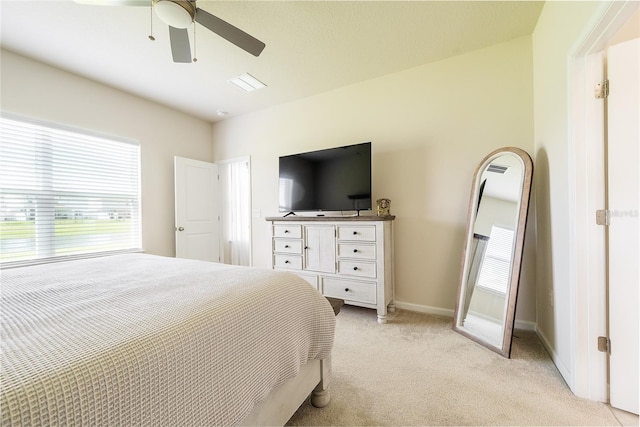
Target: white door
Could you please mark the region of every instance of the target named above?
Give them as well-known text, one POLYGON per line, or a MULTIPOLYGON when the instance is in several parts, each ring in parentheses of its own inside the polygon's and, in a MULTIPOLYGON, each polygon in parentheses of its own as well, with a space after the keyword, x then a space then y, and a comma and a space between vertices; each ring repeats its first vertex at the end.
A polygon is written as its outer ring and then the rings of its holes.
POLYGON ((176 257, 219 262, 218 200, 217 167, 215 164, 175 156, 175 221, 176 257))
POLYGON ((639 396, 639 296, 640 276, 639 271, 640 249, 639 219, 640 171, 640 39, 635 39, 609 47, 607 54, 607 64, 610 93, 607 99, 608 137, 607 147, 608 163, 607 184, 610 225, 608 229, 609 317, 609 337, 611 342, 610 359, 610 404, 615 407, 638 414, 639 396))

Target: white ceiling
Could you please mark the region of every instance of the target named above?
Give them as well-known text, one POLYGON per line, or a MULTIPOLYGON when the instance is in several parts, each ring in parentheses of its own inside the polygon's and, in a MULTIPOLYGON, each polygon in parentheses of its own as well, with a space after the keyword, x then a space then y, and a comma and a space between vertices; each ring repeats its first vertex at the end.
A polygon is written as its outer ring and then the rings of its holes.
POLYGON ((227 21, 266 43, 266 47, 259 57, 252 56, 196 23, 196 62, 188 64, 172 63, 167 26, 154 15, 152 28, 156 41, 149 41, 151 9, 146 7, 85 5, 69 1, 0 0, 1 44, 4 48, 211 121, 221 120, 216 111, 226 111, 230 117, 265 108, 446 58, 532 33, 543 5, 540 1, 255 1, 198 1, 196 6, 227 21), (226 81, 247 71, 269 87, 247 94, 226 81))

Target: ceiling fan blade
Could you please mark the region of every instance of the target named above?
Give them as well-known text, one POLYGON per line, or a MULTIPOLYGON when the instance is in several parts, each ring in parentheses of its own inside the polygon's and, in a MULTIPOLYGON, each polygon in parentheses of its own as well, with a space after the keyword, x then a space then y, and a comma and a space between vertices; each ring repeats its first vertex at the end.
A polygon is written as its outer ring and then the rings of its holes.
POLYGON ((265 47, 265 43, 264 43, 243 31, 221 19, 199 8, 196 10, 195 21, 232 43, 244 50, 257 57, 265 47))
POLYGON ((74 0, 75 3, 80 4, 99 6, 144 6, 149 7, 153 4, 151 0, 74 0))
POLYGON ((173 61, 180 63, 189 63, 192 61, 188 33, 187 29, 180 29, 169 26, 170 36, 171 49, 173 57, 173 61))

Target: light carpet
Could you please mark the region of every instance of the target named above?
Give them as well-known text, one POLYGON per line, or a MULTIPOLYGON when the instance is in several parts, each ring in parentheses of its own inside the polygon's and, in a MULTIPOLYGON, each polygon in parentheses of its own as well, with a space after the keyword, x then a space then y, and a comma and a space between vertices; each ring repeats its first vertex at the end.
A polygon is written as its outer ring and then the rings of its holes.
POLYGON ((620 425, 607 405, 575 397, 565 383, 535 334, 527 331, 516 331, 513 343, 512 358, 506 359, 451 330, 452 319, 402 310, 391 313, 387 325, 378 325, 374 311, 345 305, 337 318, 336 333, 332 362, 331 403, 320 410, 305 402, 287 424, 291 426, 341 425, 346 426, 493 425, 550 425, 575 426, 590 425, 607 426, 620 425))

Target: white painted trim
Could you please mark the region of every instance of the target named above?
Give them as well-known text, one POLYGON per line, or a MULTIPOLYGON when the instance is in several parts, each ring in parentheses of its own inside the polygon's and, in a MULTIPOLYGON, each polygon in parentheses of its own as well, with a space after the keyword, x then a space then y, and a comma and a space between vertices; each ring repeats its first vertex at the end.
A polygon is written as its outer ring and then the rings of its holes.
MULTIPOLYGON (((252 182, 252 171, 251 156, 242 156, 229 159, 219 160, 214 162, 217 166, 229 164, 234 163, 242 163, 246 162, 248 164, 249 174, 249 246, 249 266, 253 266, 253 212, 252 205, 253 207, 252 182)), ((222 241, 220 243, 221 246, 220 250, 223 254, 222 241)), ((221 194, 220 187, 218 190, 218 194, 221 194)), ((221 230, 218 232, 221 233, 221 230)))
POLYGON ((607 362, 605 354, 596 350, 597 336, 606 335, 607 318, 606 313, 605 238, 603 229, 595 225, 595 210, 604 208, 604 144, 603 137, 604 109, 593 98, 594 84, 602 78, 603 60, 601 54, 611 39, 640 7, 640 3, 633 1, 607 3, 581 40, 569 55, 568 84, 570 104, 568 117, 570 121, 569 158, 570 217, 575 218, 570 230, 570 312, 571 350, 570 361, 572 369, 566 369, 542 334, 538 333, 558 368, 572 390, 577 396, 599 401, 608 401, 607 378, 607 362))
POLYGON ((570 378, 571 376, 569 371, 555 351, 547 338, 540 329, 536 327, 535 331, 539 338, 541 342, 545 348, 564 379, 570 378))
POLYGON ((520 330, 533 331, 537 333, 537 323, 530 321, 525 321, 516 319, 515 322, 514 329, 520 330))
MULTIPOLYGON (((453 318, 454 314, 454 309, 446 309, 437 307, 421 305, 417 304, 399 301, 395 301, 395 307, 401 309, 446 317, 453 318)), ((515 329, 531 331, 536 331, 537 329, 536 322, 516 320, 515 323, 515 329)))
POLYGON ((248 162, 250 163, 250 156, 242 156, 240 157, 232 158, 230 159, 220 160, 213 162, 216 164, 227 164, 231 163, 248 162))
POLYGON ((446 317, 453 318, 454 314, 454 309, 446 309, 437 307, 421 305, 417 304, 399 301, 396 300, 394 303, 395 307, 405 310, 430 314, 446 317))
POLYGON ((246 156, 248 164, 249 172, 250 176, 249 177, 249 212, 250 210, 249 228, 250 241, 249 242, 250 246, 249 250, 250 256, 250 261, 249 265, 254 267, 253 246, 253 196, 252 192, 253 188, 252 182, 252 169, 251 156, 246 156))

